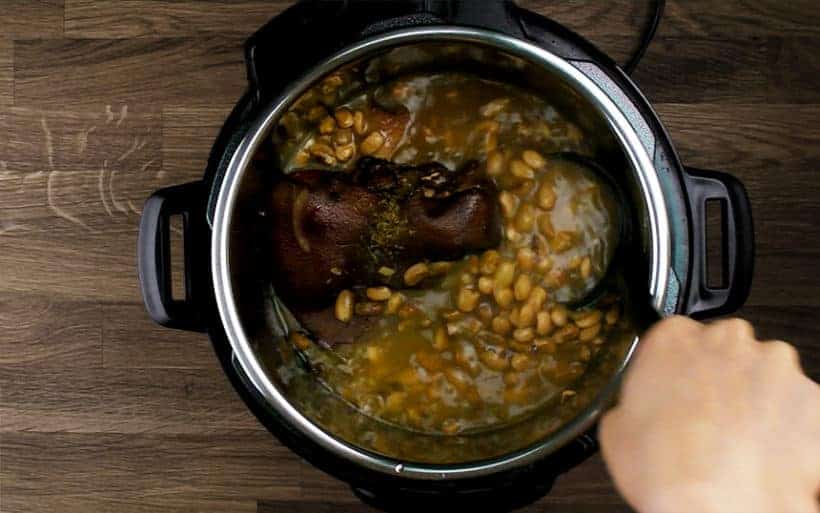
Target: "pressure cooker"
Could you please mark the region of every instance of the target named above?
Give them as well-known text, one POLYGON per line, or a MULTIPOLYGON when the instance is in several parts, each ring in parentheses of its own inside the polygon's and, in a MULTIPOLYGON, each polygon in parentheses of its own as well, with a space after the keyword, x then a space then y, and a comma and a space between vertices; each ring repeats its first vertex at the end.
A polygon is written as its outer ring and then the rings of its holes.
POLYGON ((283 383, 265 367, 262 354, 271 337, 281 328, 250 290, 255 284, 248 271, 259 264, 242 207, 259 186, 249 169, 255 153, 281 117, 303 92, 336 70, 355 65, 361 67, 390 58, 394 75, 418 69, 453 69, 462 66, 508 80, 553 99, 565 115, 596 136, 596 152, 623 167, 616 179, 628 198, 636 232, 634 261, 642 270, 630 286, 658 317, 683 314, 702 318, 726 314, 740 307, 748 295, 752 274, 754 247, 750 206, 743 184, 728 174, 682 166, 668 134, 646 98, 618 64, 569 29, 506 0, 393 1, 327 0, 299 2, 274 18, 249 39, 245 47, 248 86, 217 136, 202 180, 156 191, 145 203, 138 241, 139 276, 146 309, 153 320, 166 327, 208 333, 227 377, 255 416, 285 445, 317 467, 349 483, 359 497, 388 511, 462 506, 509 510, 547 494, 555 479, 596 452, 595 422, 617 394, 619 379, 640 339, 636 337, 618 360, 614 373, 595 383, 595 394, 584 409, 540 440, 497 457, 446 464, 423 464, 382 454, 325 428, 318 414, 292 402, 283 383), (723 207, 722 246, 724 285, 716 286, 707 280, 706 205, 712 200, 723 207), (184 222, 185 298, 174 298, 171 293, 169 218, 180 215, 184 222), (435 51, 439 48, 462 48, 467 52, 435 51))

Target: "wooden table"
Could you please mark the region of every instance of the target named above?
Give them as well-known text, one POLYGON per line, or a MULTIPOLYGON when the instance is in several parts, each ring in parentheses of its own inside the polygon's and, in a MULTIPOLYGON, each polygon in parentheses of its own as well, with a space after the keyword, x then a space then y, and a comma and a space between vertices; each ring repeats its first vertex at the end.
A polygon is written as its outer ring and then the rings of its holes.
MULTIPOLYGON (((216 131, 245 86, 241 44, 246 37, 289 3, 284 1, 66 0, 0 0, 0 427, 0 510, 9 512, 170 511, 366 511, 341 483, 319 472, 277 443, 248 413, 221 372, 206 337, 160 329, 145 316, 136 279, 135 244, 142 202, 154 189, 199 178, 216 131)), ((686 164, 729 171, 743 180, 753 201, 757 232, 757 267, 751 296, 741 315, 755 322, 761 336, 783 338, 798 344, 807 373, 820 380, 820 328, 816 322, 820 298, 820 4, 816 0, 670 0, 659 34, 634 77, 658 109, 686 164)), ((646 0, 619 0, 612 2, 531 0, 524 3, 578 30, 621 61, 628 54, 647 12, 646 0)), ((529 511, 628 512, 613 488, 598 456, 560 479, 553 492, 529 511)))

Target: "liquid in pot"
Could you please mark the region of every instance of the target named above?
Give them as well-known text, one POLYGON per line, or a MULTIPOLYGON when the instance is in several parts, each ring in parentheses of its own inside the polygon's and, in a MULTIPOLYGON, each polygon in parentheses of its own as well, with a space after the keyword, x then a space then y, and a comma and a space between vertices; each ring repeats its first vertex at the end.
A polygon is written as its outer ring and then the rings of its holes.
POLYGON ((575 384, 605 344, 630 329, 618 294, 607 294, 593 306, 573 311, 565 303, 584 293, 604 276, 618 240, 618 209, 612 190, 581 161, 562 157, 566 153, 589 156, 590 149, 584 133, 552 107, 548 100, 514 86, 457 73, 406 76, 345 99, 346 77, 334 74, 283 118, 276 139, 276 153, 285 172, 307 168, 346 173, 365 155, 411 166, 437 161, 452 170, 477 160, 483 173, 495 183, 504 236, 497 247, 453 261, 419 261, 401 269, 385 267, 379 270, 386 283, 372 282, 340 291, 331 309, 340 329, 366 317, 366 328, 358 331, 352 344, 315 344, 309 329, 291 332, 290 341, 305 355, 321 384, 370 417, 408 430, 445 435, 466 434, 512 424, 556 402, 572 407, 576 400, 575 384))

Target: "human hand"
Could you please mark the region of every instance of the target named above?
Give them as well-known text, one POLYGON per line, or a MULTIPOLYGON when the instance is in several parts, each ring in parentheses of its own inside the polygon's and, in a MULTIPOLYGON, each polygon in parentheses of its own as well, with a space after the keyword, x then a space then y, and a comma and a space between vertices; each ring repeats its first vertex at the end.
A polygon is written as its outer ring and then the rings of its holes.
POLYGON ((661 321, 646 334, 624 379, 620 403, 603 417, 600 426, 602 453, 616 486, 628 502, 641 513, 817 513, 820 484, 820 387, 802 373, 795 348, 783 342, 758 342, 749 323, 737 319, 718 321, 707 326, 680 316, 661 321))

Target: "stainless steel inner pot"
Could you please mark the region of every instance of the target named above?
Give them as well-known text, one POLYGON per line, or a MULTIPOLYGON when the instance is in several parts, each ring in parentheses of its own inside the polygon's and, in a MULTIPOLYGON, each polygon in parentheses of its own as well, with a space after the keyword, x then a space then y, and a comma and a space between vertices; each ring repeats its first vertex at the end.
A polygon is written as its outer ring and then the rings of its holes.
POLYGON ((555 417, 550 411, 532 422, 546 428, 541 439, 529 440, 520 425, 504 436, 494 433, 460 437, 438 437, 416 434, 397 435, 392 428, 378 425, 350 408, 346 409, 335 396, 317 391, 311 405, 298 398, 295 384, 300 379, 276 369, 271 349, 287 329, 275 313, 275 294, 254 270, 262 266, 250 235, 256 195, 260 193, 260 182, 252 165, 252 157, 293 102, 326 74, 345 66, 362 66, 369 81, 378 82, 409 71, 463 69, 493 78, 513 82, 544 95, 593 139, 597 159, 616 175, 634 210, 637 240, 649 282, 639 285, 647 288, 653 308, 660 313, 666 303, 670 264, 670 235, 667 208, 652 160, 641 141, 640 129, 618 109, 616 101, 586 76, 596 65, 584 62, 584 71, 557 56, 522 40, 486 30, 446 27, 429 27, 395 31, 364 40, 338 53, 295 82, 267 107, 249 130, 231 160, 216 200, 211 246, 214 291, 221 319, 234 352, 235 363, 283 421, 327 450, 370 469, 417 479, 445 479, 475 477, 523 466, 556 450, 591 427, 616 393, 619 378, 639 340, 632 334, 602 359, 601 368, 588 371, 584 407, 568 418, 555 417), (430 451, 445 450, 450 446, 472 447, 501 440, 502 453, 484 460, 465 450, 466 457, 443 464, 419 463, 377 448, 358 435, 431 438, 425 442, 430 451), (330 432, 327 426, 346 414, 351 419, 349 429, 330 432))

